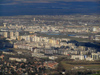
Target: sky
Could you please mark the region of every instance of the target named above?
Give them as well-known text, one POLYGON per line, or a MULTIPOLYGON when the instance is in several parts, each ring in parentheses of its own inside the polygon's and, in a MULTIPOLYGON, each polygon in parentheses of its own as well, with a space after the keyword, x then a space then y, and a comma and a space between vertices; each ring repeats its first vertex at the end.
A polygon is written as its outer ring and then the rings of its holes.
POLYGON ((76 14, 90 14, 88 13, 92 14, 91 13, 95 14, 96 13, 100 13, 100 0, 0 0, 0 16, 6 16, 21 15, 61 15, 76 14))

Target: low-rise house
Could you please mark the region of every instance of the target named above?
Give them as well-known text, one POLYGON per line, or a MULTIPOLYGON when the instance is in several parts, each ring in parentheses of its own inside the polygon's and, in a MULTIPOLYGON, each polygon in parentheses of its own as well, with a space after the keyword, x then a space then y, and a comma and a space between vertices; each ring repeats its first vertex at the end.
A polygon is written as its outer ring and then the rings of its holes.
POLYGON ((43 65, 47 68, 55 69, 57 67, 58 63, 57 62, 47 61, 46 62, 45 61, 43 65))

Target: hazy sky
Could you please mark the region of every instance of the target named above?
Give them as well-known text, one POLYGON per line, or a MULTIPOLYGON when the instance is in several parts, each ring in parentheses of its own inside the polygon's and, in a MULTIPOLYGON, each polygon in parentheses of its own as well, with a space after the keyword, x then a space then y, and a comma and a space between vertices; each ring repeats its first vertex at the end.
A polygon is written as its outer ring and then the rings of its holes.
POLYGON ((83 14, 100 13, 100 1, 98 0, 0 0, 0 16, 4 16, 15 15, 46 15, 44 14, 49 15, 59 15, 74 14, 81 14, 81 13, 83 14))

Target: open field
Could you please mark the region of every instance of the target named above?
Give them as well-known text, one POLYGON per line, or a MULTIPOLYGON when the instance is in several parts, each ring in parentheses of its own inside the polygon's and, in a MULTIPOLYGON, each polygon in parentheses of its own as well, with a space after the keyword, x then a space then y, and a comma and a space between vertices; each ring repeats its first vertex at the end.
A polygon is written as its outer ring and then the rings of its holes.
POLYGON ((60 62, 64 69, 65 68, 67 70, 100 70, 100 62, 98 61, 62 61, 60 62))

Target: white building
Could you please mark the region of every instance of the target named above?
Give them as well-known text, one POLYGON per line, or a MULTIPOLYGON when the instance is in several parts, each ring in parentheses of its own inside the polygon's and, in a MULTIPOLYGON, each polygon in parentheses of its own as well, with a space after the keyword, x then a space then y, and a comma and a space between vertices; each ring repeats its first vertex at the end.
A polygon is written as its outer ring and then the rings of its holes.
POLYGON ((80 60, 84 60, 85 59, 84 55, 71 55, 71 59, 80 60))
POLYGON ((92 59, 95 60, 100 60, 100 52, 96 53, 92 53, 92 59))
POLYGON ((4 32, 4 37, 7 38, 8 37, 8 33, 6 32, 4 32))

